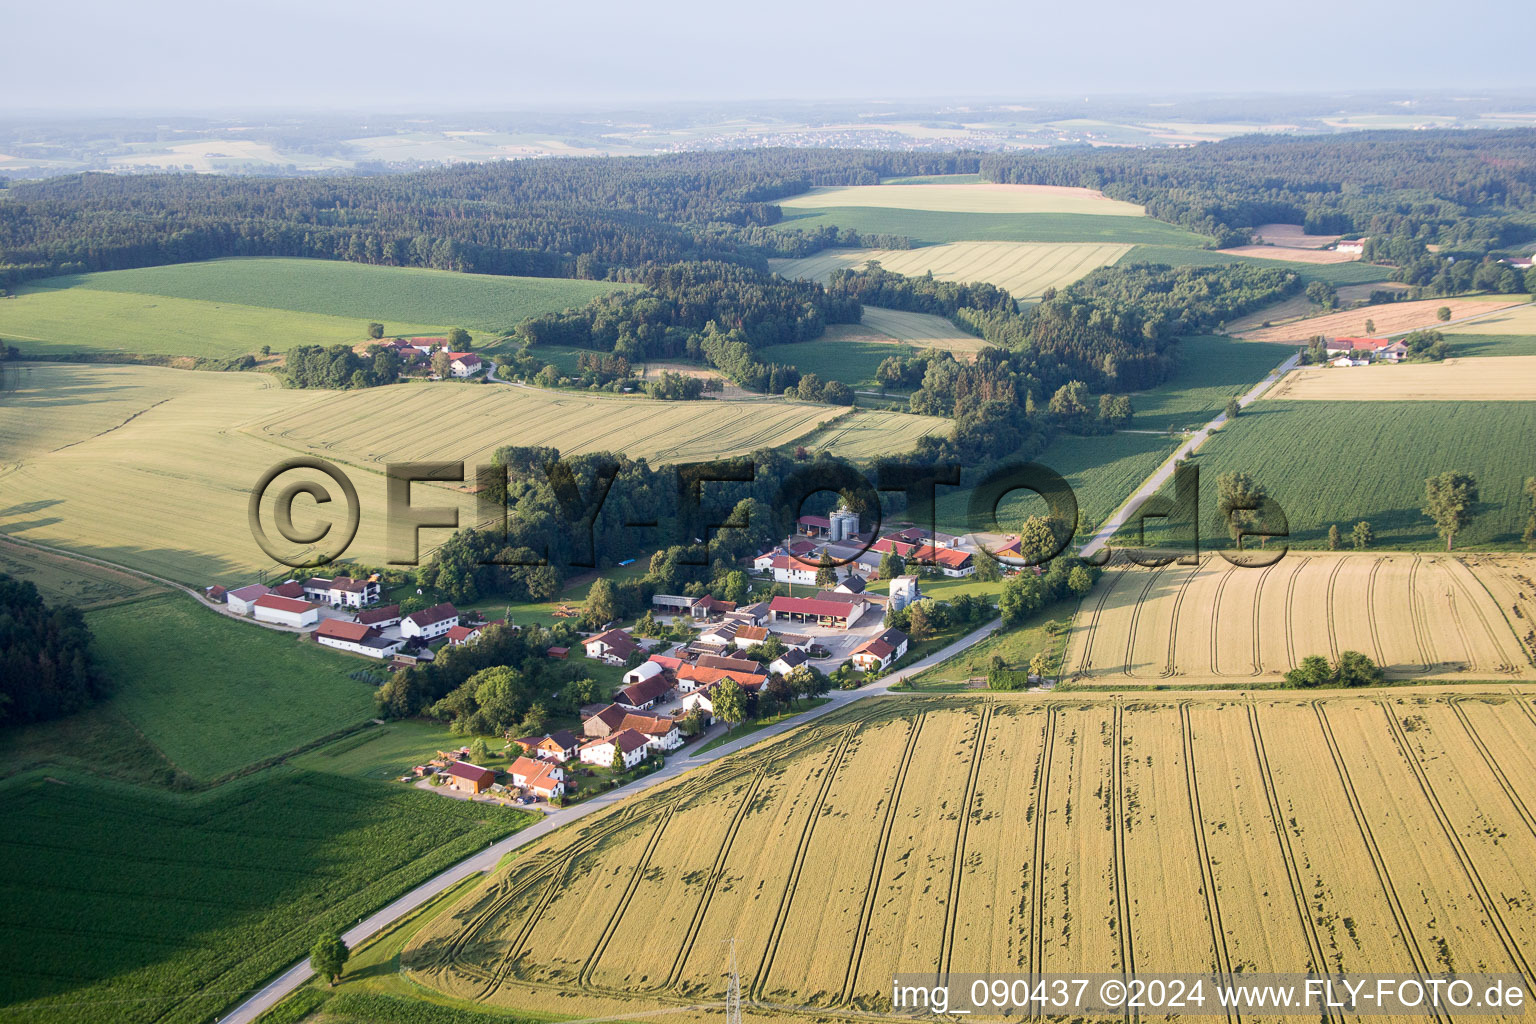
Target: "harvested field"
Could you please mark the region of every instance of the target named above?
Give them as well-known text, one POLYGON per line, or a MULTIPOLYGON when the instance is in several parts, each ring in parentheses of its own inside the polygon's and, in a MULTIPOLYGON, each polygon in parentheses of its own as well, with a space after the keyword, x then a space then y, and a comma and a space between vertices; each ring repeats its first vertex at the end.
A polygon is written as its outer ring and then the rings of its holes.
POLYGON ((1528 303, 1479 317, 1464 324, 1457 324, 1454 329, 1456 334, 1502 335, 1529 335, 1536 334, 1536 304, 1528 303))
MULTIPOLYGON (((1443 307, 1450 307, 1452 321, 1497 311, 1527 302, 1524 296, 1433 299, 1397 302, 1362 307, 1264 328, 1258 327, 1242 331, 1239 336, 1254 341, 1305 343, 1310 337, 1366 336, 1366 320, 1371 320, 1376 328, 1371 336, 1379 337, 1399 334, 1422 328, 1437 328, 1441 323, 1436 312, 1443 307)), ((1456 330, 1460 333, 1464 328, 1458 324, 1456 330)))
POLYGON ((1272 223, 1257 226, 1253 231, 1257 240, 1263 244, 1280 247, 1306 249, 1323 249, 1338 241, 1341 235, 1314 235, 1305 233, 1301 225, 1272 223))
POLYGON ((1272 686, 1309 654, 1335 659, 1342 650, 1359 650, 1374 659, 1391 678, 1536 680, 1536 665, 1482 578, 1497 571, 1448 556, 1401 554, 1292 554, 1267 568, 1238 568, 1217 555, 1203 555, 1199 567, 1178 565, 1149 569, 1124 563, 1107 571, 1082 604, 1068 640, 1064 676, 1074 682, 1134 687, 1166 684, 1272 686))
POLYGON ((1529 401, 1536 396, 1536 356, 1509 356, 1468 359, 1451 358, 1438 363, 1378 364, 1362 367, 1308 366, 1291 371, 1266 395, 1268 399, 1354 401, 1529 401))
POLYGON ((962 331, 945 318, 933 315, 866 306, 863 313, 863 325, 880 334, 920 349, 937 348, 959 354, 973 354, 987 344, 980 338, 962 331))
MULTIPOLYGON (((1236 335, 1262 327, 1267 323, 1271 326, 1279 324, 1289 327, 1297 326, 1295 322, 1308 317, 1327 315, 1320 306, 1314 303, 1302 292, 1228 323, 1226 327, 1228 333, 1236 335)), ((1358 303, 1364 303, 1376 291, 1401 292, 1409 286, 1391 282, 1370 283, 1341 285, 1335 288, 1341 304, 1346 308, 1358 303)))
POLYGON ((1519 895, 1536 887, 1535 832, 1525 812, 1536 795, 1531 695, 1378 691, 1253 697, 1113 698, 1082 694, 882 698, 866 701, 548 837, 431 919, 406 941, 399 964, 410 981, 504 1011, 530 1011, 556 1000, 567 1015, 639 1015, 722 998, 732 937, 744 992, 759 1012, 803 1022, 832 1012, 888 1012, 891 972, 1016 973, 1083 970, 1258 972, 1524 972, 1536 932, 1536 905, 1519 895))
POLYGON ((836 269, 860 268, 870 261, 877 261, 884 269, 916 277, 929 272, 942 281, 987 282, 1008 290, 1018 301, 1038 299, 1047 288, 1064 288, 1098 267, 1113 265, 1132 248, 1126 243, 1066 243, 1056 244, 997 241, 964 241, 902 250, 880 249, 831 249, 803 259, 769 261, 775 271, 787 277, 809 278, 825 282, 836 269))
POLYGON ((959 213, 1028 214, 1055 213, 1144 217, 1145 210, 1137 205, 1108 198, 1096 190, 1058 186, 975 183, 971 184, 874 185, 813 188, 810 192, 778 201, 778 205, 788 209, 813 210, 832 208, 863 207, 959 213))
POLYGON ((837 419, 794 442, 812 453, 827 450, 848 459, 870 459, 895 453, 910 451, 921 437, 931 434, 946 434, 951 428, 951 420, 894 411, 862 408, 837 419))
POLYGON ((1293 248, 1276 245, 1245 245, 1218 250, 1224 254, 1252 258, 1314 264, 1339 264, 1359 261, 1361 257, 1357 254, 1340 252, 1326 249, 1293 248))

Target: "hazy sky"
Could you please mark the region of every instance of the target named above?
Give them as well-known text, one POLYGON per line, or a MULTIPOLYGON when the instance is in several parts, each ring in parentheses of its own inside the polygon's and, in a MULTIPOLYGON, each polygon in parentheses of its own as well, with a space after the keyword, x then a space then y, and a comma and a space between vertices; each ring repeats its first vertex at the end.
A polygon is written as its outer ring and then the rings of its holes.
POLYGON ((306 107, 342 110, 491 109, 669 100, 1071 95, 1092 93, 1277 92, 1349 90, 1536 87, 1529 58, 1531 6, 1515 0, 1479 4, 1475 14, 1423 1, 1315 0, 1262 4, 1237 0, 1146 0, 1131 4, 967 0, 741 3, 688 0, 558 0, 552 3, 391 0, 257 0, 241 4, 186 0, 83 0, 71 3, 9 3, 4 4, 4 60, 0 64, 0 112, 38 109, 171 111, 237 107, 306 107))

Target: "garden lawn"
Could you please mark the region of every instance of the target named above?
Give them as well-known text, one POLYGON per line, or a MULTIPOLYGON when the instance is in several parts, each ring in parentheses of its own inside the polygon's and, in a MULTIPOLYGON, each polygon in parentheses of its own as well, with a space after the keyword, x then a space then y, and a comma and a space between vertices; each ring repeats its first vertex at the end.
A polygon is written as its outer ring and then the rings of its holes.
POLYGON ((348 673, 378 665, 301 641, 295 635, 232 620, 179 595, 91 612, 87 617, 101 669, 115 691, 110 703, 181 770, 197 780, 212 780, 369 720, 375 715, 374 686, 348 678, 348 673))

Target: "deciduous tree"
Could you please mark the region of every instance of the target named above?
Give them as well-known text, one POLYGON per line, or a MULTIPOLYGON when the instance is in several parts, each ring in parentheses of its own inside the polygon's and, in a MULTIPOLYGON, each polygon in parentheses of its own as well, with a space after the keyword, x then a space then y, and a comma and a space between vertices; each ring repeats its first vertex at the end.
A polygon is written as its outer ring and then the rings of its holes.
POLYGON ((1435 522, 1438 534, 1446 541, 1446 551, 1452 550, 1455 538, 1471 521, 1479 495, 1476 481, 1471 475, 1458 472, 1445 472, 1426 480, 1426 495, 1422 512, 1435 522))
POLYGON ((326 979, 333 987, 339 978, 349 957, 350 952, 338 933, 334 931, 327 931, 319 936, 312 947, 310 953, 311 966, 317 975, 326 979))

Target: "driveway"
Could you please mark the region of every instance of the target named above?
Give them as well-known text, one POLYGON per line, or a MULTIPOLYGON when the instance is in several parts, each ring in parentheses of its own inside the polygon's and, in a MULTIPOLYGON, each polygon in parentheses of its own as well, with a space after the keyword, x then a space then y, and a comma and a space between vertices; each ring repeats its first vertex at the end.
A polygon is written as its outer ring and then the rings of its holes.
MULTIPOLYGON (((549 812, 543 820, 494 844, 408 892, 346 931, 342 937, 351 948, 384 930, 464 879, 493 871, 501 858, 510 852, 537 841, 558 828, 676 778, 689 771, 775 737, 860 700, 886 694, 890 687, 943 661, 991 635, 1002 626, 998 618, 922 660, 856 690, 832 692, 828 703, 710 750, 690 756, 671 756, 661 770, 571 807, 549 812)), ((314 976, 307 957, 277 976, 221 1019, 224 1024, 249 1024, 314 976)))

